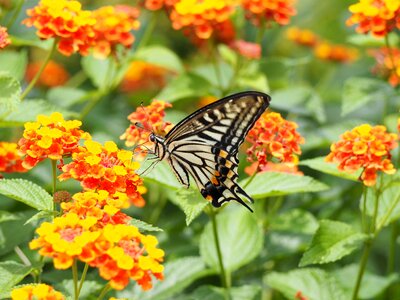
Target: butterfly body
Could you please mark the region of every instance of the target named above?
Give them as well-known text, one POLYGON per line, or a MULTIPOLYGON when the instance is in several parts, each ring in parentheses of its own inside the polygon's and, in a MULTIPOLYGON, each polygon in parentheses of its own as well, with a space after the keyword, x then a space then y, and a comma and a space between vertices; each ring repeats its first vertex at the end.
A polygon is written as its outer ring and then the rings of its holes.
POLYGON ((264 93, 256 92, 243 92, 226 97, 200 109, 181 121, 164 137, 157 136, 153 132, 150 136, 150 140, 155 143, 154 154, 161 160, 167 160, 178 180, 182 185, 189 187, 189 175, 194 179, 203 197, 217 207, 228 201, 234 200, 242 204, 251 211, 250 207, 242 200, 241 196, 249 203, 254 202, 237 183, 237 169, 239 161, 237 157, 238 149, 250 129, 269 105, 270 97, 264 93))

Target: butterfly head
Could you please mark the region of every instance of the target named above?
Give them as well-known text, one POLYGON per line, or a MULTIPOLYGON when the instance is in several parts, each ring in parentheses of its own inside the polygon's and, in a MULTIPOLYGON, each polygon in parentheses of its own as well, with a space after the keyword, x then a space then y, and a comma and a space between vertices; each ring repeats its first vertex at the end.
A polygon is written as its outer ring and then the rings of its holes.
POLYGON ((154 154, 160 158, 161 159, 163 159, 167 153, 166 154, 164 142, 165 140, 163 137, 159 136, 152 132, 149 136, 149 140, 155 144, 155 149, 154 154))

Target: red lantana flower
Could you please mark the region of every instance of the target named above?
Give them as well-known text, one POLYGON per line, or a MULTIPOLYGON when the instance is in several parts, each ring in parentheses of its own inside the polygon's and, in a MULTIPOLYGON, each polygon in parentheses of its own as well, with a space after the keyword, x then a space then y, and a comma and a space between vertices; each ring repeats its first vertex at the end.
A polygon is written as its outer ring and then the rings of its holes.
POLYGON ((7 28, 0 26, 0 49, 2 49, 9 45, 11 42, 11 40, 10 40, 7 32, 7 28))
POLYGON ((296 14, 296 11, 294 7, 295 0, 270 0, 266 1, 254 0, 241 0, 243 8, 245 9, 247 18, 251 19, 255 24, 259 26, 262 24, 268 24, 268 22, 275 22, 280 25, 286 25, 290 23, 290 18, 296 14))
POLYGON ((4 142, 0 142, 0 173, 3 172, 7 173, 20 172, 24 172, 28 171, 27 169, 23 167, 22 163, 23 161, 18 151, 18 145, 15 143, 4 142))
MULTIPOLYGON (((51 60, 50 60, 39 77, 36 83, 37 86, 47 87, 48 88, 53 87, 60 86, 65 84, 69 78, 69 74, 68 73, 63 66, 51 60)), ((29 64, 28 64, 25 76, 26 79, 29 83, 33 79, 40 69, 43 63, 44 62, 34 62, 29 64)))

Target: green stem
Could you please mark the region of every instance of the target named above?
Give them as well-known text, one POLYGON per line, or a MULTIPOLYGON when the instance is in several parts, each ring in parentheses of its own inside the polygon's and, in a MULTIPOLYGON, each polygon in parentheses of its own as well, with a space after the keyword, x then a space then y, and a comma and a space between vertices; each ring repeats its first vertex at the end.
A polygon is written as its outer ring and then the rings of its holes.
POLYGON ((14 250, 17 255, 26 266, 31 266, 32 264, 28 258, 24 253, 19 246, 16 246, 15 245, 14 250))
POLYGON ((366 186, 364 184, 363 186, 363 214, 362 212, 361 217, 362 227, 363 231, 367 233, 368 230, 366 218, 366 214, 367 206, 366 207, 367 194, 368 190, 366 186))
POLYGON ((45 59, 39 70, 34 77, 25 90, 21 95, 20 100, 21 98, 21 101, 27 96, 32 89, 43 72, 46 66, 50 60, 52 56, 55 51, 57 43, 57 39, 54 39, 53 42, 52 46, 45 59))
POLYGON ((104 91, 98 91, 98 92, 94 94, 92 99, 86 104, 82 110, 79 119, 82 120, 83 120, 96 105, 105 93, 104 91))
POLYGON ((104 297, 108 292, 111 288, 109 284, 106 284, 105 286, 98 297, 97 300, 102 300, 104 297))
MULTIPOLYGON (((53 197, 56 191, 57 175, 57 161, 55 160, 51 160, 52 170, 52 193, 53 197)), ((56 211, 56 203, 53 198, 53 212, 54 211, 56 211)))
POLYGON ((217 51, 215 45, 214 45, 212 40, 209 41, 210 55, 211 61, 213 66, 215 70, 219 90, 221 91, 223 97, 223 94, 225 94, 225 91, 223 87, 222 79, 222 75, 218 64, 217 57, 217 51))
POLYGON ((84 267, 83 273, 82 273, 78 288, 78 295, 79 295, 84 283, 86 276, 89 266, 87 263, 86 263, 84 267))
POLYGON ((79 299, 78 282, 78 277, 77 262, 75 258, 74 261, 72 265, 72 274, 73 278, 74 296, 74 300, 78 300, 79 299))
POLYGON ((255 171, 249 178, 243 186, 243 190, 244 189, 253 181, 257 174, 258 168, 258 164, 257 167, 255 171))
POLYGON ((157 12, 151 12, 151 17, 149 22, 147 25, 146 29, 141 38, 136 48, 136 51, 146 46, 148 43, 156 26, 159 15, 157 12))
POLYGON ((8 30, 12 27, 16 20, 22 8, 25 1, 24 0, 20 0, 17 4, 17 5, 12 16, 9 21, 6 25, 6 26, 8 29, 8 30))
POLYGON ((396 242, 398 234, 398 226, 397 222, 393 222, 391 226, 391 236, 389 250, 388 260, 387 273, 388 275, 394 272, 395 261, 396 249, 396 242))
POLYGON ((352 300, 357 300, 358 298, 358 294, 361 284, 361 283, 364 273, 372 245, 372 241, 370 240, 369 240, 365 242, 364 248, 360 264, 355 287, 353 291, 352 300))
POLYGON ((66 87, 70 87, 74 88, 78 87, 86 81, 87 77, 87 76, 83 70, 76 72, 68 81, 67 81, 65 85, 66 87))

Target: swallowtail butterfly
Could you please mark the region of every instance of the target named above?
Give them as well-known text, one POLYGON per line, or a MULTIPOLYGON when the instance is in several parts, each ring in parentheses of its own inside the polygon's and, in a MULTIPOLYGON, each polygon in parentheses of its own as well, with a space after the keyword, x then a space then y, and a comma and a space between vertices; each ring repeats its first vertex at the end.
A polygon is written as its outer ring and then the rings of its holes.
POLYGON ((237 171, 239 161, 237 156, 239 147, 243 142, 248 132, 269 105, 270 97, 266 94, 253 91, 248 91, 225 97, 196 111, 181 121, 164 137, 150 133, 150 140, 155 143, 155 153, 157 161, 167 160, 178 180, 182 185, 189 187, 189 175, 194 179, 203 197, 217 207, 229 201, 234 200, 245 206, 248 210, 253 211, 245 202, 252 203, 252 199, 237 183, 238 176, 237 171))

